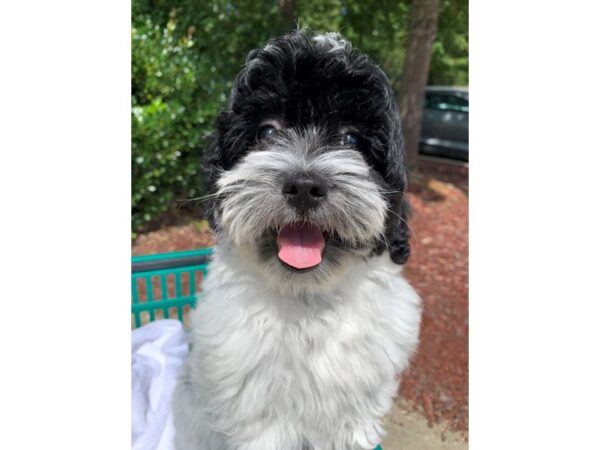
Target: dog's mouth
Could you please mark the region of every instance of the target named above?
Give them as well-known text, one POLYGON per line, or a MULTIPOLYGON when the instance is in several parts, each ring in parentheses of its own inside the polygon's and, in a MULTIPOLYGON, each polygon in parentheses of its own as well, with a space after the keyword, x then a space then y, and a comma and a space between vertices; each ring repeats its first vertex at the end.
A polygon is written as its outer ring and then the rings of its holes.
POLYGON ((325 247, 326 234, 320 226, 310 223, 293 223, 284 226, 277 235, 278 256, 280 261, 285 265, 298 271, 309 270, 319 265, 322 261, 323 252, 325 247))

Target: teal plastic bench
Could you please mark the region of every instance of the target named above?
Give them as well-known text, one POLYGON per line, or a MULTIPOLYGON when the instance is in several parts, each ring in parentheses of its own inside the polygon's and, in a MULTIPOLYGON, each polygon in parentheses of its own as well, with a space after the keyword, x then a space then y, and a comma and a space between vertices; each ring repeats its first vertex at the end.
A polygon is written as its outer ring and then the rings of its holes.
MULTIPOLYGON (((156 319, 165 318, 178 319, 186 324, 186 313, 196 305, 197 293, 201 292, 202 280, 207 275, 209 259, 213 252, 212 247, 203 249, 137 256, 132 256, 132 303, 131 307, 132 321, 132 328, 137 328, 156 319)), ((383 450, 379 445, 373 450, 383 450)))
POLYGON ((195 305, 197 296, 201 289, 202 281, 207 274, 209 257, 213 252, 212 248, 137 256, 132 256, 132 303, 131 307, 132 321, 132 328, 137 328, 158 318, 176 318, 185 323, 185 314, 195 305))

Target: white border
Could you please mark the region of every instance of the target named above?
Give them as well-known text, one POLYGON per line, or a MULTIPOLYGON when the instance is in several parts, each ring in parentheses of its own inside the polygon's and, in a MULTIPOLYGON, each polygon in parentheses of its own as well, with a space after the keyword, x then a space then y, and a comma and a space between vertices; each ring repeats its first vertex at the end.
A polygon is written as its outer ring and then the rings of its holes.
POLYGON ((600 396, 599 344, 600 340, 599 238, 600 234, 598 174, 600 147, 594 131, 598 129, 600 100, 596 86, 600 76, 597 56, 600 41, 597 3, 578 1, 567 3, 511 0, 499 3, 471 2, 470 14, 470 322, 470 443, 471 449, 588 449, 598 445, 597 425, 600 396))
POLYGON ((2 3, 0 41, 2 48, 0 127, 0 186, 2 213, 0 239, 2 320, 0 335, 2 361, 0 392, 2 419, 0 449, 117 449, 130 447, 130 133, 130 2, 114 1, 89 3, 72 1, 2 3))

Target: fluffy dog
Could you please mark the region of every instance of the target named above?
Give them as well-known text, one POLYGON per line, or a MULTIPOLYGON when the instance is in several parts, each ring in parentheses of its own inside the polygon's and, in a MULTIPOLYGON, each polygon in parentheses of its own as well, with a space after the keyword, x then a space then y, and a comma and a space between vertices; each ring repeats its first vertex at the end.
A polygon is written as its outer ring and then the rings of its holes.
POLYGON ((420 316, 420 299, 400 274, 400 267, 409 257, 404 151, 398 111, 386 74, 337 34, 313 36, 301 30, 270 41, 266 47, 249 52, 243 71, 236 77, 228 105, 218 118, 216 135, 208 156, 209 213, 219 240, 204 285, 205 297, 192 314, 191 352, 182 370, 174 396, 175 447, 179 450, 330 450, 372 449, 381 441, 381 417, 389 410, 398 387, 398 377, 417 345, 420 316))

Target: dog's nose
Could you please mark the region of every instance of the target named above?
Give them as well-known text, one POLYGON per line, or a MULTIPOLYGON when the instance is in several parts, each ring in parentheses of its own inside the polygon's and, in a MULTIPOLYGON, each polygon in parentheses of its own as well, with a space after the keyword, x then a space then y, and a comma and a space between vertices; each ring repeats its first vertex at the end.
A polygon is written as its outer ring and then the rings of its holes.
POLYGON ((310 174, 299 174, 291 177, 284 183, 282 192, 290 205, 303 212, 315 207, 327 196, 328 190, 327 182, 322 178, 318 176, 310 174))

